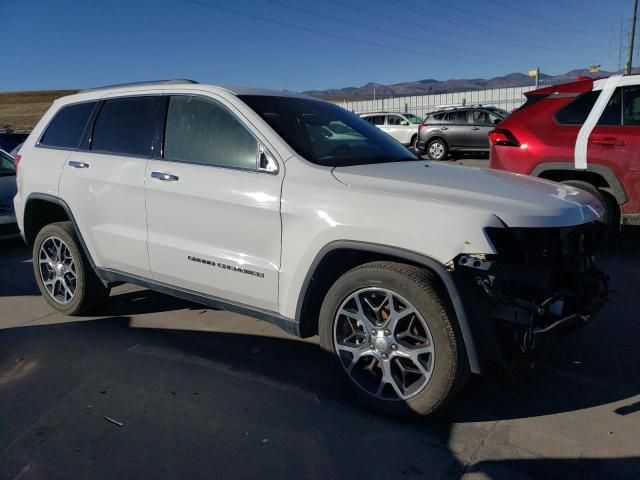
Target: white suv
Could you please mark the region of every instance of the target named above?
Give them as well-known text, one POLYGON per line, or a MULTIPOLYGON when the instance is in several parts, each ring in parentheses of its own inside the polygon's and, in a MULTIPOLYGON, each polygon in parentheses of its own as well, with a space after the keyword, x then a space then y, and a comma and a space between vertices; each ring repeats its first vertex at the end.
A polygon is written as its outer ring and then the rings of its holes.
POLYGON ((129 282, 187 299, 255 316, 302 337, 317 335, 339 378, 365 403, 387 413, 430 413, 452 398, 471 372, 479 373, 493 363, 540 345, 549 333, 587 322, 607 293, 603 276, 592 264, 588 241, 603 208, 591 195, 568 186, 508 173, 446 165, 424 161, 359 117, 331 103, 291 93, 209 86, 187 81, 163 81, 95 89, 57 100, 30 135, 17 158, 18 184, 15 207, 22 235, 32 247, 35 277, 45 299, 60 312, 75 316, 99 307, 115 283, 129 282))
POLYGON ((383 131, 391 136, 402 144, 410 147, 415 150, 417 146, 418 136, 418 130, 423 121, 420 117, 409 113, 372 112, 360 114, 360 117, 379 128, 383 131))

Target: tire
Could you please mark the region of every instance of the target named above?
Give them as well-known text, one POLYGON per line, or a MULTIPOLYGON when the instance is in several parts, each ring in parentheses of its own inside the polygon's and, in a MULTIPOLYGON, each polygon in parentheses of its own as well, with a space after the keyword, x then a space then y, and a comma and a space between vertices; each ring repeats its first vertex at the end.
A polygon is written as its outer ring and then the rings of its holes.
POLYGON ((429 142, 426 150, 428 155, 430 159, 437 161, 445 160, 447 158, 448 150, 448 145, 444 140, 440 139, 435 139, 429 142))
POLYGON ((561 182, 564 183, 592 194, 601 202, 605 209, 605 215, 599 220, 603 225, 603 233, 601 238, 602 240, 614 237, 620 230, 620 209, 614 197, 608 193, 601 190, 588 182, 576 180, 568 180, 561 182))
POLYGON ((70 222, 60 222, 47 225, 42 228, 35 239, 33 249, 33 262, 35 278, 41 292, 46 301, 55 309, 66 315, 79 315, 95 309, 104 304, 109 295, 110 289, 104 286, 93 270, 86 257, 79 247, 74 230, 70 222))
POLYGON ((329 290, 320 309, 319 322, 320 343, 337 378, 361 404, 378 412, 391 415, 428 415, 439 409, 455 396, 468 378, 468 368, 464 344, 455 317, 446 297, 437 287, 430 272, 420 268, 395 262, 373 262, 356 267, 340 277, 329 290), (374 324, 372 304, 380 309, 375 318, 382 319, 388 313, 389 298, 393 299, 395 311, 400 313, 386 319, 383 326, 374 324), (364 307, 358 311, 356 297, 364 307), (367 325, 367 331, 361 316, 363 312, 367 325), (409 361, 406 357, 407 353, 413 356, 409 361), (415 308, 415 314, 406 308, 415 308), (393 384, 384 380, 392 379, 393 384))

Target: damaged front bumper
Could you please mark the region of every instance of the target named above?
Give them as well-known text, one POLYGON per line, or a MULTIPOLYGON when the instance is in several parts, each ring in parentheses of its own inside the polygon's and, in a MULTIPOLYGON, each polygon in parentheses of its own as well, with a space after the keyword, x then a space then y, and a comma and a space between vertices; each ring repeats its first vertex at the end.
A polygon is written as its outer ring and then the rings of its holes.
POLYGON ((472 308, 476 318, 481 316, 483 321, 473 336, 479 338, 490 333, 496 337, 500 360, 512 358, 519 353, 526 354, 538 350, 559 334, 573 331, 589 322, 606 302, 608 295, 608 278, 595 266, 591 252, 597 233, 597 226, 588 224, 574 227, 556 228, 487 228, 487 235, 498 253, 494 255, 461 254, 449 264, 449 269, 455 273, 457 279, 478 303, 472 308))

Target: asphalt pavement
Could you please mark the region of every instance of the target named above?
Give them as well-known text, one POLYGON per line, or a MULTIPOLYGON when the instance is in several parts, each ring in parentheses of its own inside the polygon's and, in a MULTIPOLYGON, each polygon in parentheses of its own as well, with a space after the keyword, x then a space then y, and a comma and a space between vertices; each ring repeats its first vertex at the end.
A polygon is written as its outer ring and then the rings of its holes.
POLYGON ((377 416, 354 405, 329 376, 316 339, 301 341, 266 323, 229 312, 214 310, 128 285, 114 289, 110 304, 96 317, 69 318, 53 312, 37 291, 28 249, 18 240, 0 241, 0 479, 306 478, 538 479, 543 478, 627 479, 640 478, 640 347, 640 229, 626 229, 619 240, 598 255, 598 262, 611 277, 612 298, 592 325, 563 340, 533 374, 516 381, 499 374, 473 378, 452 405, 436 417, 401 421, 377 416))

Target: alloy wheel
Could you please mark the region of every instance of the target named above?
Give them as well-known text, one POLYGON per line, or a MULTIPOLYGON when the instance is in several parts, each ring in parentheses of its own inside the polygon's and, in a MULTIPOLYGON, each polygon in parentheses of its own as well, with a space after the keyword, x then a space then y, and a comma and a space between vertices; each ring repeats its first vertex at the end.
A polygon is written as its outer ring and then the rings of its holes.
POLYGON ((444 155, 445 150, 443 145, 439 142, 433 142, 429 147, 429 155, 432 159, 436 160, 440 160, 444 155))
POLYGON ((40 247, 39 256, 39 269, 41 278, 44 286, 50 297, 60 304, 67 304, 72 301, 76 293, 77 277, 75 261, 68 246, 59 237, 51 236, 45 239, 40 247))
POLYGON ((342 366, 353 382, 372 396, 384 400, 406 400, 416 395, 425 388, 433 373, 435 357, 435 352, 431 334, 425 320, 413 305, 395 292, 382 288, 370 287, 353 292, 340 306, 334 320, 334 347, 342 366))

